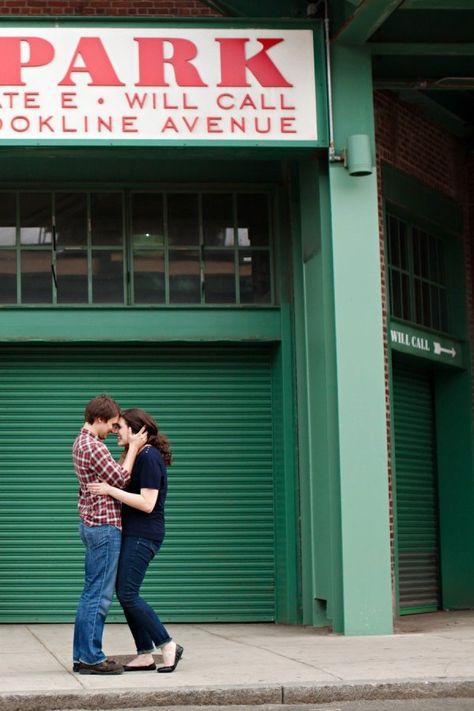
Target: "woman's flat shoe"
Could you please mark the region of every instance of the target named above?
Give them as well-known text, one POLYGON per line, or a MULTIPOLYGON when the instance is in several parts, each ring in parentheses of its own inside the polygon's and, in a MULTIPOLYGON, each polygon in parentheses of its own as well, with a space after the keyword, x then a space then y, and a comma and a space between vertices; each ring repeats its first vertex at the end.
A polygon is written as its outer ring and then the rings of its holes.
POLYGON ((123 668, 124 672, 148 671, 152 671, 156 670, 156 665, 157 664, 153 663, 149 665, 135 666, 129 666, 125 665, 123 668))
POLYGON ((174 664, 170 666, 166 666, 160 667, 157 670, 158 673, 169 673, 174 672, 182 656, 184 651, 183 647, 177 644, 176 647, 175 657, 174 664))

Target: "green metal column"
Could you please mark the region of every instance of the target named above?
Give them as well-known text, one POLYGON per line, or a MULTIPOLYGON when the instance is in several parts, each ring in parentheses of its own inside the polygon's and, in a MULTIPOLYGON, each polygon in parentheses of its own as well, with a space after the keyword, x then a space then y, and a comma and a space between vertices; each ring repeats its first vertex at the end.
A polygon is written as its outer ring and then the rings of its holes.
POLYGON ((321 155, 321 161, 309 160, 300 162, 298 175, 293 181, 299 188, 298 232, 301 238, 295 241, 295 331, 298 402, 298 444, 300 479, 302 618, 304 624, 318 626, 332 624, 341 607, 339 594, 340 586, 336 581, 339 569, 340 549, 337 417, 336 399, 335 336, 334 329, 328 165, 321 155))
MULTIPOLYGON (((392 600, 387 460, 387 425, 386 421, 382 308, 376 173, 359 178, 351 176, 340 162, 330 164, 329 178, 331 210, 337 393, 336 391, 339 449, 340 522, 340 568, 336 580, 340 609, 334 609, 334 629, 347 634, 383 634, 392 632, 392 600)), ((370 54, 367 50, 336 45, 333 50, 332 65, 336 152, 342 151, 350 135, 369 134, 374 152, 374 140, 370 54)))

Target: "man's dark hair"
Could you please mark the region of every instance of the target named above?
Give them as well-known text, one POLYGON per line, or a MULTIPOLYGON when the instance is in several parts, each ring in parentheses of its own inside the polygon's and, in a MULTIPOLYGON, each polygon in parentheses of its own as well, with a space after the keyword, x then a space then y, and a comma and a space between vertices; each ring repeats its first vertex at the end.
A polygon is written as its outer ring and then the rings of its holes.
POLYGON ((114 400, 105 394, 102 394, 90 400, 85 409, 84 418, 87 423, 92 424, 99 418, 106 421, 120 414, 120 407, 114 400))

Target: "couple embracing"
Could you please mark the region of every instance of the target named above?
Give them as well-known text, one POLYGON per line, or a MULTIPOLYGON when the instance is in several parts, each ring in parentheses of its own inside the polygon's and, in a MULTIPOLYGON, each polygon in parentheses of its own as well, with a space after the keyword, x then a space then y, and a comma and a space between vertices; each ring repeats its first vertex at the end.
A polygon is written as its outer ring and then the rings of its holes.
POLYGON ((78 605, 74 630, 73 653, 73 670, 81 674, 118 674, 135 671, 154 671, 156 667, 152 653, 156 648, 161 650, 165 664, 156 670, 161 673, 174 672, 184 649, 173 641, 154 610, 139 594, 149 564, 161 546, 165 532, 164 513, 167 490, 167 466, 173 461, 168 439, 160 433, 154 419, 142 409, 134 408, 121 412, 117 403, 106 395, 100 395, 89 402, 85 410, 85 422, 73 445, 73 461, 79 485, 80 536, 85 548, 85 566, 84 585, 78 605), (115 589, 136 645, 137 656, 124 667, 106 656, 101 648, 105 621, 115 589), (119 445, 125 448, 119 463, 114 460, 104 442, 105 438, 114 431, 117 435, 119 445))

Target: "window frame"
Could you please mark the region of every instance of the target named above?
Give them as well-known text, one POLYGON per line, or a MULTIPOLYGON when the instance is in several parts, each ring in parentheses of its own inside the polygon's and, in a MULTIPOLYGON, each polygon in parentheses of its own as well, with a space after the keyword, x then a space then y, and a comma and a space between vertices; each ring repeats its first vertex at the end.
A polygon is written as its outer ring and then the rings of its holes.
POLYGON ((206 307, 249 308, 270 308, 276 306, 275 264, 274 186, 220 185, 219 186, 185 185, 119 187, 115 185, 99 186, 46 186, 1 188, 0 193, 13 193, 15 197, 16 224, 14 245, 0 245, 0 258, 3 251, 16 251, 16 302, 2 303, 1 307, 29 308, 33 307, 52 308, 180 308, 206 307), (132 219, 132 196, 138 193, 161 194, 163 202, 163 248, 156 245, 140 247, 140 251, 163 249, 164 263, 165 298, 163 302, 134 302, 134 270, 133 266, 134 250, 132 219), (57 273, 57 250, 55 246, 56 214, 56 197, 58 193, 77 193, 86 195, 87 223, 87 236, 85 246, 64 248, 67 252, 86 251, 87 265, 87 302, 58 302, 57 273), (20 238, 20 194, 35 193, 50 193, 53 236, 50 245, 22 245, 20 238), (167 195, 192 194, 198 196, 199 245, 170 245, 168 240, 167 195), (92 244, 91 207, 92 196, 99 193, 108 194, 112 193, 121 194, 122 210, 122 246, 92 244), (202 195, 217 195, 232 194, 234 242, 231 246, 204 245, 202 210, 202 195), (121 251, 123 268, 123 302, 93 302, 93 285, 92 262, 94 251, 121 251), (47 252, 50 256, 52 269, 51 280, 52 298, 50 302, 21 302, 22 289, 21 256, 25 250, 47 252), (200 300, 195 302, 179 302, 170 300, 170 251, 185 251, 199 250, 200 300), (262 194, 267 202, 268 243, 264 245, 238 245, 237 195, 262 194), (207 302, 205 296, 204 260, 206 250, 233 254, 235 298, 232 302, 207 302), (241 302, 240 281, 240 256, 242 252, 268 253, 269 271, 269 301, 241 302))
MULTIPOLYGON (((433 225, 429 226, 421 219, 417 219, 398 206, 387 202, 385 206, 384 217, 388 313, 390 317, 414 326, 439 333, 449 333, 453 332, 450 303, 451 291, 449 242, 442 230, 436 229, 433 225), (416 273, 415 262, 415 249, 420 248, 416 243, 416 233, 429 240, 430 249, 434 249, 437 255, 438 272, 443 274, 444 279, 439 276, 438 281, 430 278, 425 275, 416 273), (391 253, 392 246, 390 220, 395 220, 399 225, 404 224, 407 245, 406 258, 406 267, 402 267, 402 258, 399 259, 399 264, 394 264, 391 253), (407 294, 408 298, 408 307, 407 312, 403 306, 403 288, 400 288, 400 301, 402 305, 402 313, 394 313, 395 304, 393 278, 395 272, 401 280, 404 275, 408 282, 407 294), (417 282, 428 287, 430 291, 429 322, 417 316, 418 310, 424 311, 424 303, 418 299, 416 291, 417 282), (436 323, 431 295, 432 289, 436 289, 438 298, 438 318, 436 323)), ((397 243, 401 253, 400 238, 397 243)))

